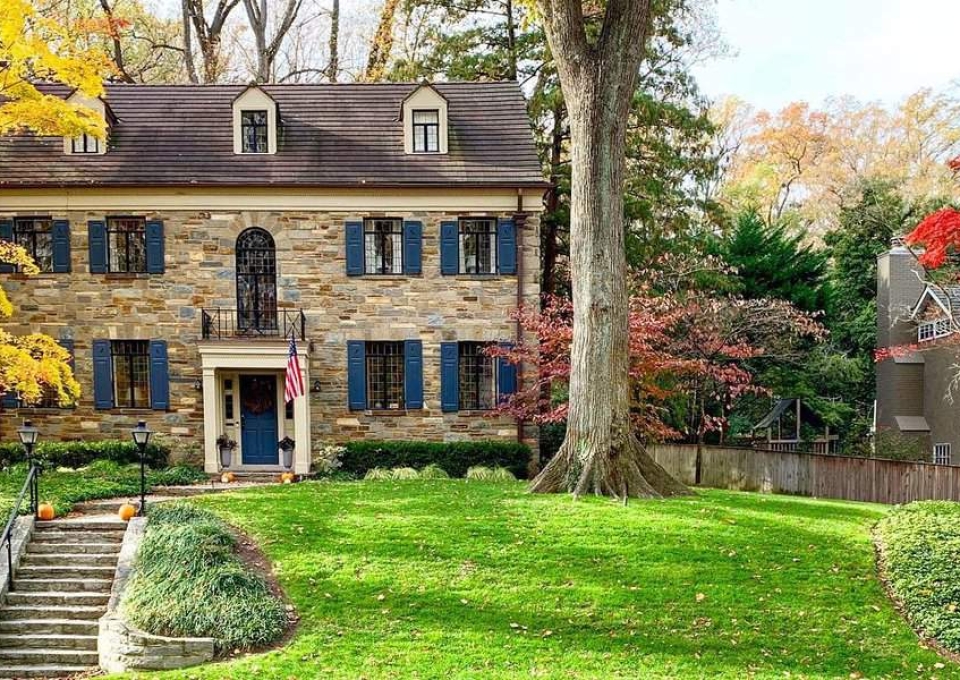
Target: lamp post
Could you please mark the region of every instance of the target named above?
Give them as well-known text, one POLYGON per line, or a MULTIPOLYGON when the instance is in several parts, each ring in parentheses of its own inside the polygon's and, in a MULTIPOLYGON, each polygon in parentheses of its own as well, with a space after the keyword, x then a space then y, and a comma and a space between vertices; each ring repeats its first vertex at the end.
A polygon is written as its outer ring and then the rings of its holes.
POLYGON ((152 432, 147 426, 145 421, 141 420, 136 427, 131 430, 131 434, 135 443, 138 448, 140 460, 140 504, 138 516, 144 516, 146 505, 145 497, 146 493, 145 468, 145 461, 146 449, 150 439, 152 432))
POLYGON ((32 480, 30 486, 30 498, 31 512, 36 515, 38 508, 39 489, 38 484, 38 475, 39 471, 35 470, 36 464, 33 456, 35 446, 39 438, 39 430, 32 425, 31 421, 27 420, 23 424, 17 431, 21 443, 24 447, 30 468, 30 473, 32 473, 32 480))

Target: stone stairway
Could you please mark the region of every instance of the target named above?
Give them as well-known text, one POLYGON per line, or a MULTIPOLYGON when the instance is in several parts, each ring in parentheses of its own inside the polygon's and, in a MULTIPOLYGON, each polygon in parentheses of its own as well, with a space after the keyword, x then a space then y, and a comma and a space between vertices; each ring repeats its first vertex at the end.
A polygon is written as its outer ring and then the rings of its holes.
POLYGON ((98 669, 97 639, 99 618, 105 614, 126 524, 113 517, 100 515, 36 523, 34 532, 15 574, 13 591, 8 593, 0 609, 0 678, 57 678, 98 669))

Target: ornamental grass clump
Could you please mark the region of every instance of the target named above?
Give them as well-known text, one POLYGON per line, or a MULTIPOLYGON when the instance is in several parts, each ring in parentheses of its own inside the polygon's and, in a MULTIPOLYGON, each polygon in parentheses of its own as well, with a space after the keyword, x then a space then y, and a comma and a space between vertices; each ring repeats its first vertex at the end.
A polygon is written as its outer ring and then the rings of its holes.
POLYGON ((934 639, 951 651, 960 654, 960 504, 930 501, 910 504, 896 509, 878 524, 877 531, 885 575, 895 597, 901 602, 909 620, 922 636, 934 639))
POLYGON ((376 481, 380 481, 392 479, 392 470, 376 467, 368 470, 364 476, 364 480, 376 481))
POLYGON ((418 472, 420 479, 430 480, 431 479, 449 479, 449 474, 441 467, 438 465, 432 464, 426 466, 418 472))
POLYGON ((391 470, 392 478, 396 480, 411 480, 420 478, 420 473, 415 468, 409 467, 399 467, 391 470))
POLYGON ((159 636, 215 637, 218 651, 261 647, 279 639, 285 630, 287 619, 283 602, 272 594, 265 580, 250 570, 237 553, 236 540, 227 525, 212 513, 186 504, 151 507, 146 533, 136 557, 136 570, 122 603, 123 612, 135 626, 159 636))

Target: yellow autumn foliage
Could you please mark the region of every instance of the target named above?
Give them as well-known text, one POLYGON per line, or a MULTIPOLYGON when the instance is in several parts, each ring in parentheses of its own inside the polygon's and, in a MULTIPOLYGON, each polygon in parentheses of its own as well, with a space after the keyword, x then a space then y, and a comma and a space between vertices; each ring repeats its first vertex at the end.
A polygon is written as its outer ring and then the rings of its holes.
POLYGON ((0 5, 0 118, 0 134, 26 130, 41 135, 72 136, 88 133, 103 139, 106 130, 103 118, 96 112, 86 107, 40 91, 34 84, 39 81, 60 83, 91 98, 103 96, 103 75, 109 71, 109 59, 103 52, 86 46, 86 33, 97 27, 79 25, 51 12, 40 15, 31 0, 1 0, 0 5))

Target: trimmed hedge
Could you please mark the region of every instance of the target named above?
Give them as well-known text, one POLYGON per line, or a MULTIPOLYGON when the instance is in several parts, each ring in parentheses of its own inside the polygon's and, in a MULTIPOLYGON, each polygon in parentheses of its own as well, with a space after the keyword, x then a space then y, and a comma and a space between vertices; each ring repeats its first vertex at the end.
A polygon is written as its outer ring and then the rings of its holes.
MULTIPOLYGON (((139 452, 133 441, 113 440, 99 440, 101 441, 39 442, 35 452, 36 457, 44 462, 47 467, 63 467, 75 469, 86 466, 97 460, 108 460, 123 465, 139 462, 139 452)), ((0 443, 0 466, 7 467, 25 460, 25 451, 21 443, 0 443)), ((155 469, 166 467, 170 450, 164 445, 152 443, 147 446, 146 457, 147 465, 155 469)))
POLYGON ((470 467, 479 466, 508 468, 517 478, 526 478, 531 452, 528 446, 523 443, 485 440, 460 442, 380 441, 358 441, 345 444, 345 451, 340 457, 343 471, 360 478, 369 470, 375 468, 409 468, 421 469, 429 465, 437 465, 453 477, 464 477, 470 467))
POLYGON ((960 504, 940 501, 927 501, 907 505, 894 510, 878 524, 877 534, 881 544, 885 570, 893 594, 900 600, 911 623, 923 636, 932 638, 951 651, 960 653, 960 504))

